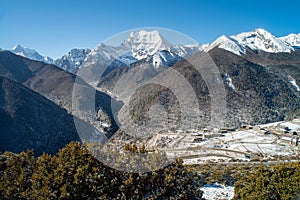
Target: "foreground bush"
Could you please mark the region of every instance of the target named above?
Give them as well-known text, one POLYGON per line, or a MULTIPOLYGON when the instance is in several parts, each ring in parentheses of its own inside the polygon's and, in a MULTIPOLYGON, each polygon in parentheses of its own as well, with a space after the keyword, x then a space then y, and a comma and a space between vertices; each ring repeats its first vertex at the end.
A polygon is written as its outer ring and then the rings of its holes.
POLYGON ((300 199, 300 162, 295 162, 293 163, 285 163, 277 165, 270 167, 262 166, 253 172, 247 174, 235 183, 235 195, 234 199, 251 199, 272 200, 276 200, 300 199))
POLYGON ((122 172, 108 167, 104 165, 94 158, 78 143, 70 143, 55 156, 43 155, 35 159, 32 151, 27 151, 19 154, 7 153, 0 155, 0 199, 201 199, 202 193, 200 189, 200 182, 197 176, 193 173, 189 172, 182 166, 182 162, 178 161, 162 169, 152 172, 140 174, 122 172))

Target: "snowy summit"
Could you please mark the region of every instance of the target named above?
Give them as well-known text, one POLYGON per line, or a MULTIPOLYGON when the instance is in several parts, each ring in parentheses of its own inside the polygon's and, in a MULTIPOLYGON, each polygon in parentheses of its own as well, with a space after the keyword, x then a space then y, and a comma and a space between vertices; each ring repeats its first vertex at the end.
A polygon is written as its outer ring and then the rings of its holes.
POLYGON ((246 48, 242 45, 240 44, 235 40, 234 39, 223 35, 216 40, 210 45, 206 48, 206 51, 208 51, 216 47, 221 48, 234 53, 238 55, 245 54, 246 52, 246 48))
POLYGON ((255 29, 255 30, 248 32, 243 33, 230 37, 232 38, 239 42, 239 44, 240 44, 253 50, 259 50, 272 53, 285 52, 291 53, 289 52, 293 51, 293 49, 290 44, 288 44, 278 38, 277 38, 267 31, 263 29, 255 29))
POLYGON ((300 34, 292 34, 294 33, 290 34, 284 37, 279 38, 289 44, 295 48, 300 49, 300 34))
POLYGON ((26 47, 24 47, 19 44, 17 45, 10 51, 16 54, 30 59, 44 62, 48 64, 52 64, 55 62, 51 58, 47 56, 43 56, 33 49, 30 49, 26 47))
POLYGON ((150 55, 154 55, 157 52, 162 50, 166 50, 173 46, 173 45, 163 38, 158 31, 148 31, 142 30, 138 32, 131 32, 128 38, 123 44, 131 49, 132 55, 139 60, 145 58, 150 55))
POLYGON ((77 67, 81 65, 87 56, 91 51, 90 49, 80 49, 74 48, 76 49, 73 49, 65 55, 59 59, 55 60, 55 64, 68 71, 70 71, 77 67))
POLYGON ((229 37, 225 36, 222 36, 208 46, 205 50, 208 51, 216 47, 224 49, 238 55, 246 54, 246 49, 248 48, 252 50, 259 51, 263 51, 271 53, 275 53, 284 52, 289 53, 295 50, 294 46, 300 45, 300 42, 296 40, 300 38, 300 37, 289 36, 280 38, 277 38, 267 31, 263 29, 259 28, 249 32, 245 32, 235 35, 229 37))
POLYGON ((181 59, 191 55, 201 50, 202 46, 198 44, 182 45, 173 45, 168 41, 157 31, 151 31, 142 30, 130 33, 127 39, 124 40, 121 44, 117 46, 113 46, 103 43, 102 43, 95 48, 88 54, 83 62, 79 67, 83 67, 95 65, 102 66, 109 66, 112 68, 120 66, 129 65, 138 61, 145 59, 149 62, 152 66, 157 68, 161 66, 170 66, 175 63, 181 59))

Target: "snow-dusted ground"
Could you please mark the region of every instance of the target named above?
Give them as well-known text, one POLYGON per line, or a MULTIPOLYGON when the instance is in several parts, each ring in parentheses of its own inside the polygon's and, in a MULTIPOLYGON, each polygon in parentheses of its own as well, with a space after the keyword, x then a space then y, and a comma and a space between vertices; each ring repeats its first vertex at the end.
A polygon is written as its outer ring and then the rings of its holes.
POLYGON ((233 198, 234 196, 234 187, 232 186, 225 186, 220 184, 214 183, 216 184, 210 184, 202 186, 201 189, 204 193, 202 197, 208 200, 229 200, 233 198))

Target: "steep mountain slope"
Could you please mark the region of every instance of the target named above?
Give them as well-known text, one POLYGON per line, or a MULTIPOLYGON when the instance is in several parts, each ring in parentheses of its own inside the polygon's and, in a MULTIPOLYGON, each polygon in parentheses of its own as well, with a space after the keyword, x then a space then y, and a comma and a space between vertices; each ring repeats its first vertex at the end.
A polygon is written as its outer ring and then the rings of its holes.
MULTIPOLYGON (((119 47, 126 52, 125 47, 130 47, 131 51, 131 58, 137 55, 136 60, 132 59, 132 62, 129 66, 123 62, 117 66, 123 68, 114 71, 115 68, 111 66, 116 61, 120 61, 118 56, 110 57, 111 61, 106 63, 100 63, 101 58, 95 60, 95 55, 91 56, 90 60, 82 65, 86 67, 99 68, 98 71, 94 69, 93 72, 99 72, 103 75, 99 82, 98 87, 99 87, 105 90, 110 90, 113 88, 110 80, 118 80, 120 75, 119 73, 126 66, 129 67, 125 69, 130 73, 132 66, 140 65, 143 62, 157 69, 151 71, 160 71, 166 67, 171 66, 180 60, 188 57, 200 51, 208 52, 216 47, 226 50, 240 56, 246 56, 251 61, 265 66, 264 62, 257 62, 249 58, 253 55, 258 55, 262 61, 264 57, 263 55, 267 55, 267 57, 275 57, 273 58, 281 63, 280 56, 272 56, 272 53, 285 54, 291 54, 292 61, 289 62, 295 64, 294 61, 296 57, 297 51, 292 45, 279 38, 277 38, 267 31, 262 29, 255 29, 255 30, 228 37, 223 35, 211 44, 207 45, 189 45, 189 49, 182 46, 171 46, 171 44, 159 36, 159 33, 149 33, 142 31, 136 33, 132 33, 129 38, 119 47), (103 74, 99 69, 108 68, 103 74), (165 49, 154 53, 157 49, 165 49), (131 47, 128 43, 129 41, 133 43, 131 47), (151 52, 147 49, 147 48, 151 48, 151 52), (139 53, 138 48, 142 48, 141 49, 139 53)), ((267 59, 267 64, 270 64, 270 59, 267 59)), ((97 81, 96 79, 92 79, 92 81, 97 81)), ((111 56, 111 53, 106 54, 111 56)))
MULTIPOLYGON (((99 52, 88 57, 83 64, 81 70, 84 71, 89 69, 93 72, 90 77, 94 74, 102 75, 101 76, 99 81, 99 77, 91 78, 91 82, 97 82, 97 87, 103 90, 112 92, 115 85, 122 76, 124 80, 129 80, 126 84, 120 86, 114 95, 120 97, 121 101, 126 101, 126 98, 121 98, 127 96, 127 88, 135 87, 136 81, 143 82, 151 78, 165 69, 173 65, 182 59, 190 56, 202 49, 202 45, 198 44, 188 45, 173 45, 160 35, 160 33, 156 31, 147 32, 147 31, 142 30, 138 32, 132 32, 129 36, 120 46, 112 48, 105 55, 115 55, 108 58, 111 60, 103 63, 103 57, 99 52), (126 55, 126 58, 132 62, 124 62, 124 56, 120 56, 121 54, 126 55), (118 49, 119 53, 115 54, 110 52, 117 52, 113 49, 118 49), (105 71, 101 71, 102 68, 105 71)), ((99 51, 103 53, 103 50, 99 51)))
MULTIPOLYGON (((226 92, 226 108, 227 112, 225 117, 226 121, 224 125, 231 127, 239 127, 244 124, 257 124, 283 120, 288 118, 292 118, 300 115, 300 109, 299 92, 290 80, 279 72, 255 63, 235 54, 220 48, 213 48, 209 53, 220 73, 226 92)), ((133 119, 134 123, 145 124, 151 124, 154 119, 150 117, 151 109, 158 104, 162 106, 155 114, 166 112, 164 119, 169 119, 167 121, 169 128, 181 120, 181 113, 178 96, 168 89, 159 85, 151 85, 147 84, 139 88, 124 106, 119 114, 120 121, 126 121, 126 119, 133 119)), ((211 91, 209 91, 202 75, 195 69, 189 60, 181 60, 171 67, 183 75, 190 84, 196 94, 198 100, 201 120, 197 125, 200 127, 205 127, 209 126, 212 101, 211 91)), ((195 123, 199 116, 194 116, 191 114, 188 119, 184 119, 186 124, 195 123)), ((156 120, 156 123, 160 125, 161 120, 156 120)), ((299 66, 297 72, 299 75, 299 66)))
MULTIPOLYGON (((228 107, 230 112, 238 117, 240 122, 244 123, 248 122, 255 124, 260 122, 264 123, 273 121, 277 121, 291 117, 292 118, 300 114, 300 105, 298 99, 300 98, 299 93, 291 84, 287 78, 281 73, 277 71, 270 70, 270 68, 255 62, 252 62, 247 59, 228 52, 221 49, 216 48, 209 52, 210 55, 218 67, 220 72, 224 75, 226 74, 231 79, 231 83, 235 89, 229 90, 229 84, 225 81, 228 93, 227 96, 228 107)), ((275 58, 282 55, 281 54, 275 53, 263 53, 266 54, 271 55, 275 58)))
POLYGON ((1 138, 0 143, 0 151, 7 151, 20 152, 29 149, 33 149, 36 155, 40 155, 44 152, 54 154, 65 145, 72 141, 79 141, 80 139, 77 133, 73 120, 73 116, 67 113, 67 111, 63 109, 41 95, 18 83, 9 79, 0 76, 0 134, 1 138))
MULTIPOLYGON (((299 101, 300 95, 299 90, 300 59, 299 52, 294 49, 288 44, 275 37, 266 31, 261 29, 257 29, 249 33, 245 33, 230 37, 222 36, 205 49, 210 55, 218 68, 226 91, 227 112, 226 117, 226 126, 233 126, 238 127, 244 124, 256 124, 282 120, 288 118, 292 118, 299 115, 300 106, 299 101)), ((143 85, 167 68, 156 68, 152 65, 150 60, 143 59, 132 64, 128 67, 123 67, 113 70, 102 77, 99 82, 98 87, 103 88, 110 91, 120 99, 126 103, 119 114, 119 120, 123 122, 127 123, 128 119, 133 119, 134 123, 143 124, 151 124, 151 118, 149 112, 157 105, 163 105, 160 109, 162 114, 166 110, 165 116, 168 120, 169 125, 180 121, 180 111, 178 99, 170 90, 164 87, 152 85, 143 85), (132 90, 137 92, 131 96, 132 90)), ((189 82, 192 86, 197 96, 199 105, 201 111, 201 120, 200 127, 205 127, 209 125, 210 117, 211 96, 203 78, 189 62, 189 59, 185 60, 178 59, 171 68, 181 73, 189 82)), ((195 115, 186 120, 188 124, 192 122, 197 123, 195 115)), ((167 77, 161 77, 161 81, 156 81, 159 85, 167 77)), ((158 125, 162 120, 156 120, 158 125)))
MULTIPOLYGON (((0 75, 22 82, 23 84, 51 100, 66 109, 71 113, 73 112, 72 107, 72 94, 76 76, 53 65, 49 65, 41 62, 30 60, 7 51, 2 51, 0 54, 0 75)), ((116 105, 116 108, 122 105, 106 94, 95 90, 89 85, 83 81, 80 81, 81 87, 86 89, 86 93, 95 92, 95 113, 93 125, 99 128, 100 130, 105 129, 104 131, 113 132, 118 128, 114 119, 110 104, 116 105), (101 116, 102 122, 96 120, 97 114, 101 116), (103 126, 103 122, 110 124, 103 126)), ((76 116, 90 122, 91 120, 75 112, 76 116)))
MULTIPOLYGON (((262 52, 254 53, 249 51, 244 57, 246 59, 250 61, 264 66, 272 73, 274 73, 280 75, 284 81, 286 81, 287 85, 290 87, 294 90, 299 91, 300 79, 300 52, 298 51, 294 51, 290 53, 272 53, 262 52)), ((296 92, 297 95, 300 96, 299 92, 296 92)))

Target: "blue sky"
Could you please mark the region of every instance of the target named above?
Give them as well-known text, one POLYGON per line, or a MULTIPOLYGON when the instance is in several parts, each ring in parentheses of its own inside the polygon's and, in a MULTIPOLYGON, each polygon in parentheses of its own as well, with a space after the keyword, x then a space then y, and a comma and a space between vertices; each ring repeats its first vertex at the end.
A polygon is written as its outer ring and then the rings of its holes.
POLYGON ((0 0, 0 48, 7 49, 11 49, 14 45, 19 44, 35 49, 45 55, 55 58, 59 57, 66 53, 73 48, 94 48, 100 43, 113 35, 126 30, 144 27, 159 27, 171 29, 181 32, 201 43, 207 43, 211 42, 221 35, 230 35, 252 30, 256 28, 263 28, 271 32, 276 36, 282 36, 292 33, 299 33, 300 29, 299 0, 285 1, 265 1, 253 0, 249 1, 237 0, 221 0, 217 1, 207 0, 188 1, 170 0, 83 0, 0 0))

